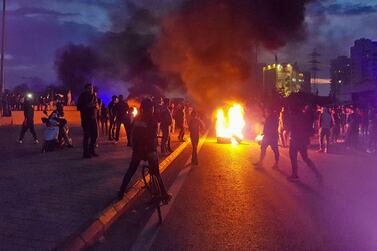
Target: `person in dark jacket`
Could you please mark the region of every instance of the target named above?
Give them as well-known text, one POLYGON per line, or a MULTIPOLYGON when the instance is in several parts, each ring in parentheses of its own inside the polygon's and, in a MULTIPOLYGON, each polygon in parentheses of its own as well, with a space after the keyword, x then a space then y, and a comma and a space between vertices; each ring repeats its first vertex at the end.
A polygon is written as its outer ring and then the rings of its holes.
POLYGON ((22 126, 21 132, 19 138, 19 143, 22 144, 24 136, 27 130, 31 130, 30 131, 34 139, 34 143, 39 143, 35 130, 34 125, 34 110, 33 106, 31 102, 32 97, 31 94, 28 94, 24 99, 23 105, 24 119, 22 126))
POLYGON ((101 108, 100 119, 101 129, 102 135, 104 135, 106 136, 108 132, 108 121, 109 119, 108 110, 105 104, 103 103, 102 102, 101 108))
POLYGON ((274 153, 275 158, 275 162, 273 166, 273 168, 278 168, 279 157, 280 157, 278 146, 279 136, 279 114, 273 109, 271 108, 267 110, 267 112, 266 121, 265 121, 263 133, 263 139, 261 143, 261 149, 260 160, 254 165, 258 166, 262 165, 264 159, 266 154, 267 146, 268 148, 269 145, 274 153))
POLYGON ((117 96, 115 95, 112 96, 112 101, 108 104, 108 108, 109 124, 109 133, 108 131, 109 140, 111 141, 115 139, 115 117, 116 119, 115 110, 115 106, 117 103, 117 96))
POLYGON ((354 108, 350 107, 348 109, 348 115, 346 121, 346 144, 349 149, 351 147, 356 149, 358 146, 359 129, 360 125, 360 117, 358 113, 356 112, 354 108))
POLYGON ((200 131, 204 129, 204 124, 200 118, 199 117, 196 111, 195 110, 191 113, 191 117, 189 122, 189 126, 190 136, 192 147, 192 155, 191 164, 195 165, 199 165, 198 160, 197 150, 200 137, 200 131))
POLYGON ((123 95, 119 95, 119 98, 118 96, 119 101, 116 105, 115 107, 116 125, 116 134, 115 143, 118 143, 120 134, 120 128, 122 123, 125 129, 127 140, 127 146, 131 146, 131 113, 130 108, 127 102, 124 100, 123 95))
POLYGON ((98 128, 96 116, 97 114, 97 98, 94 94, 93 86, 90 84, 86 84, 84 92, 80 94, 77 104, 77 108, 80 112, 81 118, 81 123, 83 130, 84 134, 83 141, 83 157, 86 158, 96 157, 99 155, 95 151, 95 147, 98 136, 98 128))
POLYGON ((184 141, 185 129, 184 124, 185 126, 185 116, 184 109, 183 105, 179 104, 174 115, 175 123, 175 128, 179 129, 179 131, 178 140, 182 142, 184 141))
POLYGON ((164 155, 168 154, 168 152, 172 152, 172 150, 170 146, 170 127, 172 124, 172 118, 171 113, 169 109, 169 104, 170 100, 166 98, 165 98, 163 102, 165 103, 163 103, 160 115, 160 129, 162 133, 161 148, 161 154, 164 155))
POLYGON ((314 164, 308 156, 308 146, 310 143, 310 138, 312 131, 312 116, 308 109, 302 110, 298 107, 296 107, 291 114, 290 128, 291 134, 290 138, 289 153, 291 162, 292 172, 291 176, 287 178, 293 180, 298 180, 298 162, 297 157, 299 152, 304 161, 313 171, 317 172, 314 164))
POLYGON ((133 143, 132 148, 133 150, 130 165, 123 179, 118 195, 118 199, 122 199, 132 177, 135 173, 139 164, 143 160, 148 162, 150 169, 157 177, 162 197, 162 202, 166 204, 170 201, 171 195, 168 194, 159 171, 159 163, 157 151, 157 120, 153 112, 153 102, 149 99, 144 99, 141 103, 140 112, 135 119, 132 134, 133 143))

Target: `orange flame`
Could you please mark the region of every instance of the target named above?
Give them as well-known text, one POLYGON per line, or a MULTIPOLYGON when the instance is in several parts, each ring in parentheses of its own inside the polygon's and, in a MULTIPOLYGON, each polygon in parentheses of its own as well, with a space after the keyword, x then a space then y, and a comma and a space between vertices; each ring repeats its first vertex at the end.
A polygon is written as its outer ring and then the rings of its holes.
POLYGON ((136 117, 138 113, 138 111, 136 107, 133 107, 133 112, 132 110, 133 117, 136 117))
POLYGON ((233 145, 237 144, 244 138, 243 131, 244 126, 245 128, 244 110, 240 104, 233 104, 229 109, 227 113, 227 118, 225 115, 224 110, 220 108, 217 110, 216 131, 216 137, 221 138, 230 139, 233 145))

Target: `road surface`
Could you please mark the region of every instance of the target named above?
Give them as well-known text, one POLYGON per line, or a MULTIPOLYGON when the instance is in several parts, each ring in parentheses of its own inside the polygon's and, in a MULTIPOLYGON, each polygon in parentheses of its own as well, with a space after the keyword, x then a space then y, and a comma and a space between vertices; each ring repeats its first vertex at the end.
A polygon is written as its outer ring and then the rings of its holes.
POLYGON ((323 154, 310 151, 309 155, 316 164, 319 175, 299 161, 300 182, 292 182, 285 179, 291 173, 287 149, 281 149, 281 160, 279 170, 272 170, 273 156, 269 149, 263 168, 257 168, 252 164, 258 160, 259 148, 256 143, 249 142, 236 146, 217 144, 213 138, 205 141, 199 155, 200 165, 192 168, 188 163, 190 148, 186 150, 178 160, 173 163, 164 177, 175 199, 169 205, 164 207, 164 220, 161 226, 156 225, 156 214, 153 209, 147 208, 143 200, 136 203, 99 241, 91 250, 330 250, 377 251, 377 157, 358 152, 348 152, 341 147, 332 148, 332 154, 323 154))

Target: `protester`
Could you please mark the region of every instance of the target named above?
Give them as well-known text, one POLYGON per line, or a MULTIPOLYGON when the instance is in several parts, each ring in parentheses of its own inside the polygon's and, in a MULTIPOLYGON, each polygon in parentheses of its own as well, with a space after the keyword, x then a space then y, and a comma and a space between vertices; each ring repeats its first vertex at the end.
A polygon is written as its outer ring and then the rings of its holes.
POLYGON ((157 121, 153 111, 153 102, 149 99, 144 99, 141 104, 140 108, 140 112, 135 119, 132 135, 133 143, 132 148, 133 150, 130 165, 123 179, 123 181, 118 194, 118 198, 122 199, 132 177, 135 173, 140 162, 143 160, 147 161, 150 169, 157 178, 162 196, 162 202, 166 204, 169 202, 172 196, 168 194, 163 182, 159 169, 159 163, 157 151, 157 121))
POLYGON ((368 153, 372 153, 376 151, 377 149, 377 108, 375 108, 371 110, 369 118, 370 119, 369 126, 369 138, 367 151, 368 153))
POLYGON ((180 103, 177 107, 177 108, 174 115, 175 123, 175 128, 178 129, 179 129, 178 140, 182 142, 184 142, 185 128, 185 117, 184 106, 181 104, 180 103))
POLYGON ((289 117, 287 109, 284 107, 283 106, 280 113, 279 122, 279 135, 281 143, 284 148, 287 147, 288 143, 289 129, 288 121, 289 123, 289 117))
POLYGON ((34 139, 34 143, 39 143, 35 130, 34 125, 34 108, 31 102, 32 96, 33 95, 29 94, 21 101, 23 104, 24 120, 22 126, 22 127, 19 138, 19 143, 22 144, 24 136, 27 130, 29 130, 32 135, 34 139))
POLYGON ((108 125, 109 117, 108 110, 105 104, 103 103, 102 103, 100 111, 100 123, 102 135, 106 136, 108 132, 108 125))
POLYGON ((340 136, 341 128, 341 117, 339 109, 335 108, 331 110, 332 116, 333 126, 331 132, 331 142, 333 143, 337 143, 340 136))
POLYGON ((55 114, 56 117, 58 122, 59 130, 58 141, 61 145, 66 146, 69 148, 71 148, 73 147, 72 140, 68 135, 69 130, 67 125, 67 121, 64 117, 64 113, 63 104, 61 103, 60 102, 57 106, 57 107, 52 114, 55 114))
POLYGON ((109 134, 108 132, 109 140, 111 141, 115 139, 115 117, 116 119, 115 110, 115 106, 117 103, 118 102, 117 97, 118 96, 114 95, 113 94, 111 102, 108 104, 109 122, 109 134))
POLYGON ((170 102, 169 109, 170 113, 172 117, 172 123, 170 127, 170 132, 172 135, 175 131, 175 115, 174 117, 175 111, 175 104, 172 102, 170 102))
POLYGON ((314 163, 309 159, 308 154, 307 148, 310 142, 310 138, 311 132, 310 128, 312 128, 309 111, 307 110, 302 111, 297 104, 293 109, 290 118, 290 129, 291 133, 290 138, 289 153, 291 162, 292 172, 291 176, 287 178, 293 180, 298 180, 298 165, 297 156, 299 152, 304 161, 310 168, 315 169, 314 163))
POLYGON ((279 115, 274 109, 270 108, 267 111, 266 121, 265 122, 263 132, 263 139, 261 143, 261 150, 260 157, 259 161, 254 164, 257 166, 261 166, 265 157, 267 147, 270 146, 274 153, 275 158, 275 162, 273 166, 273 168, 278 168, 279 158, 279 152, 278 145, 279 135, 278 131, 279 123, 279 115))
POLYGON ((96 107, 97 112, 96 116, 97 122, 97 126, 99 131, 102 130, 101 118, 102 108, 102 101, 101 99, 97 97, 97 93, 95 92, 97 99, 97 109, 96 107))
POLYGON ((64 117, 63 104, 59 103, 56 108, 48 117, 46 124, 46 128, 44 134, 44 141, 42 149, 43 152, 52 151, 57 147, 64 147, 73 148, 72 139, 68 135, 69 130, 67 125, 67 121, 64 117))
POLYGON ((160 129, 162 133, 161 148, 161 154, 164 155, 169 154, 167 153, 172 152, 170 145, 170 127, 172 123, 172 117, 169 108, 169 99, 165 98, 163 101, 163 103, 160 115, 160 129))
POLYGON ((327 153, 330 139, 330 131, 332 127, 333 123, 333 121, 332 117, 329 112, 328 108, 324 107, 322 110, 319 120, 319 146, 320 144, 319 152, 323 152, 327 153))
POLYGON ((115 143, 119 143, 120 132, 120 128, 122 123, 125 129, 127 140, 127 146, 131 147, 131 115, 130 108, 127 102, 124 100, 123 95, 119 95, 118 99, 119 99, 118 103, 115 106, 116 126, 116 132, 115 143))
POLYGON ((97 112, 97 99, 94 93, 92 84, 86 84, 84 92, 80 94, 77 104, 77 108, 80 112, 81 118, 81 123, 83 130, 84 134, 83 141, 83 157, 86 158, 96 157, 99 155, 95 151, 95 147, 98 136, 98 130, 96 118, 97 112))
POLYGON ((192 147, 192 157, 191 162, 193 165, 197 165, 199 164, 198 159, 198 153, 197 155, 198 146, 200 135, 200 131, 204 129, 204 124, 200 118, 199 119, 198 113, 194 110, 191 115, 190 121, 189 122, 189 126, 190 136, 192 147))
POLYGON ((348 106, 347 111, 346 130, 346 143, 348 148, 357 148, 358 146, 358 139, 359 133, 360 119, 359 115, 356 113, 353 107, 349 107, 348 106))

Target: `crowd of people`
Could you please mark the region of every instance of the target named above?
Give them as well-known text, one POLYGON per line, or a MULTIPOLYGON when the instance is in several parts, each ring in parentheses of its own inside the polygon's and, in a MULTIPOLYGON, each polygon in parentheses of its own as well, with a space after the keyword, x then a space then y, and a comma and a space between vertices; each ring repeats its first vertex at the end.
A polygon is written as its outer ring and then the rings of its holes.
POLYGON ((141 161, 147 161, 151 171, 155 174, 158 179, 163 203, 168 203, 172 196, 168 194, 161 177, 159 169, 159 154, 157 148, 160 143, 160 154, 165 155, 173 151, 170 145, 170 137, 172 132, 176 127, 179 131, 178 140, 184 141, 185 130, 187 120, 193 147, 192 160, 192 164, 198 165, 197 149, 199 138, 199 132, 204 126, 197 112, 187 106, 180 104, 176 106, 167 98, 145 98, 141 100, 139 110, 135 107, 131 107, 127 102, 122 95, 116 96, 112 96, 112 100, 107 106, 97 97, 96 92, 91 84, 86 84, 84 92, 78 97, 77 107, 81 115, 81 121, 84 134, 83 141, 83 158, 99 157, 95 149, 99 130, 112 141, 118 142, 121 125, 125 127, 127 142, 127 146, 132 147, 132 155, 129 167, 124 177, 117 198, 122 199, 131 179, 135 173, 141 161), (159 144, 158 137, 161 132, 161 140, 159 144), (189 120, 185 119, 190 116, 189 120))
POLYGON ((279 158, 279 145, 284 148, 289 148, 289 152, 292 168, 292 172, 291 179, 297 179, 297 156, 299 152, 308 166, 315 170, 315 166, 308 156, 307 147, 319 145, 317 151, 321 153, 330 153, 334 150, 333 146, 337 144, 343 144, 349 149, 366 151, 368 153, 373 153, 377 151, 377 108, 364 108, 352 106, 322 106, 318 105, 314 107, 309 105, 302 106, 296 105, 279 109, 273 108, 264 109, 265 119, 263 132, 262 135, 260 160, 254 165, 258 166, 262 164, 266 154, 266 150, 269 146, 274 153, 275 161, 273 168, 278 168, 279 158), (316 144, 316 137, 318 144, 316 144))
MULTIPOLYGON (((151 169, 158 179, 162 196, 161 201, 166 204, 170 201, 171 195, 167 193, 159 171, 159 156, 169 154, 173 151, 170 144, 171 134, 176 131, 178 141, 185 142, 185 128, 189 129, 193 149, 192 156, 192 165, 198 165, 198 159, 197 150, 201 131, 205 127, 199 115, 190 105, 180 102, 176 103, 167 98, 144 98, 138 103, 138 107, 129 105, 122 95, 114 95, 108 105, 104 104, 91 84, 87 84, 77 100, 77 108, 80 113, 83 132, 83 157, 88 159, 99 156, 96 150, 98 146, 98 137, 100 133, 116 144, 119 142, 121 125, 125 128, 127 145, 132 148, 132 155, 130 165, 123 179, 118 195, 120 200, 128 187, 129 183, 139 164, 142 160, 147 161, 151 169)), ((46 117, 42 119, 46 127, 43 137, 44 141, 42 149, 44 152, 53 150, 59 147, 73 147, 72 140, 68 135, 67 121, 64 117, 64 100, 56 101, 55 107, 50 114, 44 109, 46 117)), ((20 100, 24 116, 24 121, 21 128, 19 143, 23 143, 24 134, 29 130, 33 137, 35 144, 39 142, 34 126, 34 108, 35 104, 32 96, 26 96, 20 100)))
MULTIPOLYGON (((319 152, 328 153, 332 144, 338 144, 342 143, 346 144, 347 148, 351 148, 361 150, 365 150, 369 153, 374 153, 377 149, 377 108, 366 108, 356 107, 351 105, 347 106, 321 106, 317 105, 314 109, 308 106, 308 111, 311 115, 312 129, 312 135, 316 135, 318 138, 319 152)), ((287 147, 288 138, 290 131, 289 126, 291 113, 287 109, 282 108, 279 118, 279 139, 283 147, 287 147)))
POLYGON ((39 111, 52 111, 57 103, 62 103, 66 106, 70 106, 75 105, 74 101, 72 98, 72 92, 69 90, 65 92, 56 92, 54 91, 41 93, 33 92, 19 92, 6 90, 0 98, 0 115, 5 116, 11 116, 12 111, 22 111, 25 98, 33 105, 33 108, 39 111))

